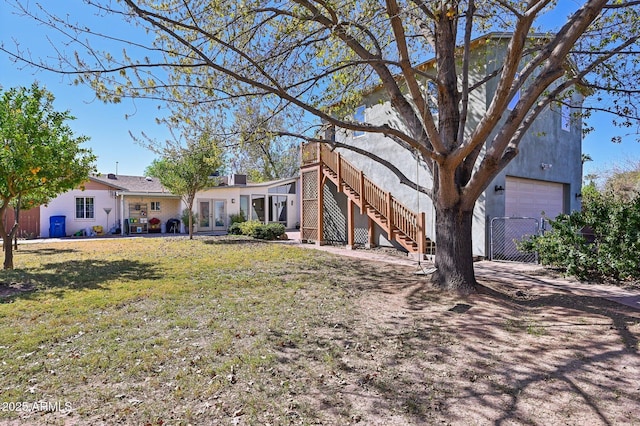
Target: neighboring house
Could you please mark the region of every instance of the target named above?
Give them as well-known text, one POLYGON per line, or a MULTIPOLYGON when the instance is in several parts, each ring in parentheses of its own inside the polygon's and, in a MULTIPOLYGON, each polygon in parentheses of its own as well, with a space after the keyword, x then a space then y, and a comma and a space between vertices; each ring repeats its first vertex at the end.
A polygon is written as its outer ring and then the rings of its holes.
MULTIPOLYGON (((79 233, 87 235, 101 229, 103 233, 140 234, 151 232, 167 232, 167 221, 180 220, 185 206, 180 197, 171 193, 155 178, 108 174, 104 175, 92 175, 83 186, 58 196, 47 205, 40 207, 40 237, 70 236, 79 233), (154 217, 160 221, 156 230, 152 225, 154 217)), ((299 222, 299 206, 297 196, 298 177, 256 184, 246 183, 246 175, 233 175, 224 179, 220 185, 197 193, 193 210, 199 214, 195 232, 226 231, 230 223, 230 215, 243 212, 246 217, 262 221, 283 223, 287 228, 294 228, 299 222)), ((185 232, 183 223, 179 231, 185 232)))
MULTIPOLYGON (((365 156, 346 149, 330 150, 309 145, 302 149, 303 166, 301 170, 302 204, 302 239, 347 244, 394 246, 413 252, 427 252, 435 236, 434 211, 430 198, 400 183, 398 177, 386 168, 365 156), (394 224, 390 227, 388 218, 392 215, 394 224)), ((571 108, 553 105, 539 115, 521 142, 519 154, 491 183, 476 203, 473 226, 473 251, 476 256, 489 257, 492 219, 507 217, 531 217, 526 233, 535 233, 535 220, 542 217, 553 218, 558 214, 580 209, 582 170, 581 154, 582 132, 580 119, 576 119, 571 108)), ((385 139, 383 135, 337 129, 327 136, 388 160, 408 177, 428 187, 431 177, 424 164, 418 162, 412 153, 385 139)), ((495 34, 477 40, 473 51, 474 73, 470 78, 480 81, 499 68, 503 60, 507 39, 495 34), (490 38, 495 42, 490 49, 484 41, 490 38)), ((393 110, 381 90, 374 90, 366 96, 361 106, 354 111, 354 118, 378 125, 397 121, 393 110)), ((467 127, 472 129, 490 104, 498 81, 494 78, 471 94, 467 127)), ((572 99, 572 105, 581 105, 582 98, 577 92, 572 99)), ((508 231, 501 244, 507 246, 514 236, 508 231)), ((427 61, 425 69, 434 65, 427 61)))

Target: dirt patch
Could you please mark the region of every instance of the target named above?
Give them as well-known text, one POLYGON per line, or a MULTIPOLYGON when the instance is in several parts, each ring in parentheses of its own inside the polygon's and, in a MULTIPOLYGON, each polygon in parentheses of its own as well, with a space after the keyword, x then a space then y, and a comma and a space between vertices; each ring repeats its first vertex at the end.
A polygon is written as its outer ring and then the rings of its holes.
MULTIPOLYGON (((640 331, 640 312, 602 298, 576 295, 564 290, 516 281, 482 280, 482 293, 462 298, 437 292, 423 278, 411 276, 406 267, 376 263, 377 276, 388 278, 361 280, 354 276, 346 286, 358 292, 355 303, 357 315, 325 336, 325 346, 338 345, 330 371, 322 375, 304 398, 320 412, 344 411, 353 423, 388 425, 419 424, 636 424, 640 421, 640 360, 638 354, 640 331)), ((331 424, 337 419, 332 414, 327 420, 331 424)))

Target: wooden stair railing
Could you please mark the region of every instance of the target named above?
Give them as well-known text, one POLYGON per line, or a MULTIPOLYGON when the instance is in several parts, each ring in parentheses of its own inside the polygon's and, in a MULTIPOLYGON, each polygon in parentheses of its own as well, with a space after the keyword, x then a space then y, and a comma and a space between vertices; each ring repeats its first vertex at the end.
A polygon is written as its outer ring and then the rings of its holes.
POLYGON ((392 196, 390 192, 385 191, 374 183, 358 169, 342 157, 339 153, 331 151, 327 144, 320 144, 320 148, 315 155, 309 156, 312 160, 305 164, 309 164, 315 160, 319 163, 323 174, 335 184, 339 192, 345 193, 349 199, 359 206, 361 210, 384 230, 386 231, 390 240, 395 240, 411 253, 426 254, 435 254, 435 243, 426 237, 425 216, 424 212, 419 213, 413 212, 392 196))

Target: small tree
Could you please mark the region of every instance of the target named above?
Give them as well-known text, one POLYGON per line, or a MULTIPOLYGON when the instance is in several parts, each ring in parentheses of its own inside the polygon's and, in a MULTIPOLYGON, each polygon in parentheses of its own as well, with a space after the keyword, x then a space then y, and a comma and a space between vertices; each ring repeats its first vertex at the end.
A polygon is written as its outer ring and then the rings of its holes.
POLYGON ((640 160, 630 160, 625 163, 616 165, 613 169, 605 173, 606 177, 604 188, 605 191, 625 200, 630 200, 636 197, 640 194, 640 160))
MULTIPOLYGON (((204 131, 198 136, 188 141, 185 146, 178 144, 169 144, 164 150, 160 159, 154 160, 145 173, 150 176, 158 178, 163 185, 173 193, 180 196, 187 207, 188 211, 193 212, 193 205, 196 193, 200 190, 212 186, 214 182, 213 174, 219 170, 223 163, 222 151, 216 141, 210 137, 210 133, 204 131)), ((193 240, 193 213, 188 218, 189 238, 193 240)))
POLYGON ((12 207, 16 209, 14 225, 5 224, 0 220, 0 234, 5 252, 4 269, 13 269, 13 253, 11 243, 18 230, 20 209, 42 204, 59 194, 76 187, 88 178, 89 173, 96 171, 94 165, 96 158, 89 149, 79 147, 89 138, 85 136, 75 137, 66 122, 74 118, 67 112, 56 112, 53 107, 54 95, 34 84, 29 88, 14 88, 0 93, 0 217, 3 217, 6 210, 12 207))

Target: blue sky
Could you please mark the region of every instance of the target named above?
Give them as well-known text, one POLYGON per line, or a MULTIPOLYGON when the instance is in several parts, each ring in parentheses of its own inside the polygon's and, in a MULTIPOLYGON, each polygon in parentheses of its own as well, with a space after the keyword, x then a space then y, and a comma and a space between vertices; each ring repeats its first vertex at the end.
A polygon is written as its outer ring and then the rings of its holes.
MULTIPOLYGON (((168 139, 170 135, 164 126, 156 124, 155 119, 167 112, 165 106, 154 101, 125 99, 119 104, 106 104, 96 99, 94 92, 88 86, 73 86, 67 78, 51 72, 39 71, 13 63, 4 54, 0 54, 0 84, 4 89, 17 86, 29 86, 36 80, 56 96, 55 106, 59 110, 69 110, 77 119, 69 124, 75 132, 92 138, 87 144, 98 157, 98 171, 104 173, 115 173, 133 175, 142 175, 155 156, 151 151, 135 143, 129 133, 140 136, 142 132, 160 141, 168 139)), ((585 174, 598 173, 617 164, 635 160, 640 162, 640 143, 636 142, 636 135, 625 136, 621 144, 612 144, 611 137, 621 135, 621 130, 612 126, 610 117, 600 115, 592 119, 596 131, 586 136, 583 143, 583 152, 590 155, 594 161, 585 164, 585 174)), ((29 18, 20 17, 13 14, 14 9, 5 2, 0 2, 0 39, 8 48, 16 38, 24 47, 28 47, 34 57, 46 56, 51 48, 46 38, 49 33, 45 28, 29 18)), ((85 11, 84 7, 75 2, 71 15, 76 19, 86 20, 87 24, 107 28, 123 38, 144 36, 136 28, 129 24, 99 19, 85 11)), ((44 0, 40 2, 53 12, 64 10, 69 3, 56 0, 44 0)), ((553 16, 547 21, 552 23, 557 19, 553 16)))

